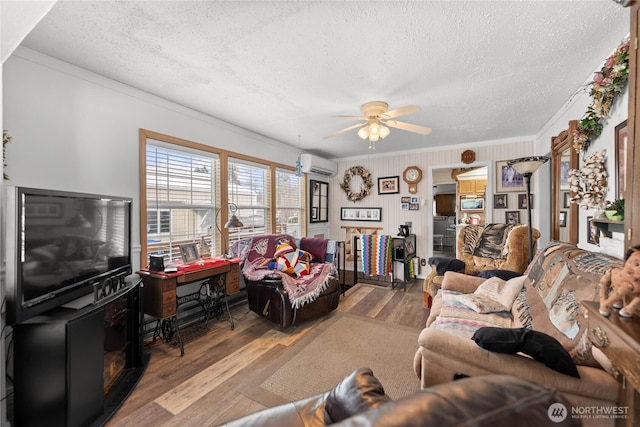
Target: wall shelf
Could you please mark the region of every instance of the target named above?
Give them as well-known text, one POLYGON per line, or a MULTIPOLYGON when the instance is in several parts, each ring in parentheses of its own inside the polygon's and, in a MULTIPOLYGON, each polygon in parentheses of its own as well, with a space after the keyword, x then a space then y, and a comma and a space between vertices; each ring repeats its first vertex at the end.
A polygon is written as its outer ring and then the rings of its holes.
POLYGON ((595 218, 591 220, 596 227, 597 227, 600 232, 607 237, 611 238, 613 232, 617 232, 624 233, 624 221, 612 220, 605 218, 595 218))

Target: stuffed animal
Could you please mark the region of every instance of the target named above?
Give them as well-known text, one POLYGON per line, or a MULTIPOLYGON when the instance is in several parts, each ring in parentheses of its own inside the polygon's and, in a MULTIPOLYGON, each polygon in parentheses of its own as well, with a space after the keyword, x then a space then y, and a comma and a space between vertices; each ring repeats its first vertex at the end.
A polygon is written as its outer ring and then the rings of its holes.
POLYGON ((640 304, 640 244, 629 249, 625 255, 625 261, 622 268, 616 267, 610 270, 600 279, 600 303, 599 312, 604 316, 609 316, 612 308, 620 308, 619 315, 623 317, 630 317, 634 314, 635 310, 640 304), (632 299, 625 305, 624 297, 631 297, 632 299))

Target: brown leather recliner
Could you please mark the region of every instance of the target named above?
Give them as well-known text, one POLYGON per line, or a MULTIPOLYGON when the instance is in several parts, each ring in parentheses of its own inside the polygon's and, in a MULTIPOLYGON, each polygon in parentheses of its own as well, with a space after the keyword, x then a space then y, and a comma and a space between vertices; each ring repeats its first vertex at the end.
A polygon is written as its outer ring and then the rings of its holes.
POLYGON ((279 277, 275 277, 257 281, 246 281, 247 294, 249 309, 263 317, 277 324, 283 329, 293 325, 297 325, 320 317, 336 309, 339 304, 341 288, 339 278, 332 278, 327 287, 316 299, 298 308, 293 308, 279 277))
POLYGON ((514 426, 581 426, 580 419, 571 417, 571 407, 567 400, 557 391, 513 376, 501 375, 478 376, 454 381, 420 391, 406 397, 393 401, 385 393, 382 386, 369 368, 360 368, 349 375, 331 390, 317 395, 257 412, 224 424, 225 427, 257 426, 268 427, 324 426, 329 424, 341 427, 351 426, 410 427, 436 426, 440 427, 475 426, 509 427, 514 426))

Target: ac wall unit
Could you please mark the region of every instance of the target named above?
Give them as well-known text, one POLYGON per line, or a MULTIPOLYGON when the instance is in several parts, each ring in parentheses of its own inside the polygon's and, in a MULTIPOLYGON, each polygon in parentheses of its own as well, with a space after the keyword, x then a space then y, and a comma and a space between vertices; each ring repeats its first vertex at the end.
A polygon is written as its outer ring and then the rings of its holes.
POLYGON ((311 173, 325 176, 330 177, 335 176, 337 172, 337 163, 311 154, 302 154, 301 157, 302 171, 306 173, 311 173))

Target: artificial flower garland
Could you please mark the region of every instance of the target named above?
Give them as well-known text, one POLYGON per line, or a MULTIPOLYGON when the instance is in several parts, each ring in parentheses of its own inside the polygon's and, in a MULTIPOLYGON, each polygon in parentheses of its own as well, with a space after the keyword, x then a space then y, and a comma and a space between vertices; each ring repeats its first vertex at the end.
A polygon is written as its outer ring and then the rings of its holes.
POLYGON ((607 118, 609 114, 609 110, 617 95, 622 92, 627 81, 629 69, 629 40, 624 40, 617 48, 607 59, 601 70, 595 74, 594 79, 591 85, 590 95, 593 99, 584 116, 579 123, 573 134, 573 145, 576 152, 585 151, 588 149, 590 142, 595 139, 601 134, 603 127, 603 123, 607 118))
POLYGON ((348 200, 355 202, 361 200, 369 194, 373 185, 370 172, 362 166, 353 166, 345 171, 342 183, 340 185, 347 195, 348 200), (360 191, 356 193, 351 190, 350 183, 352 178, 357 175, 361 177, 363 182, 360 191))

